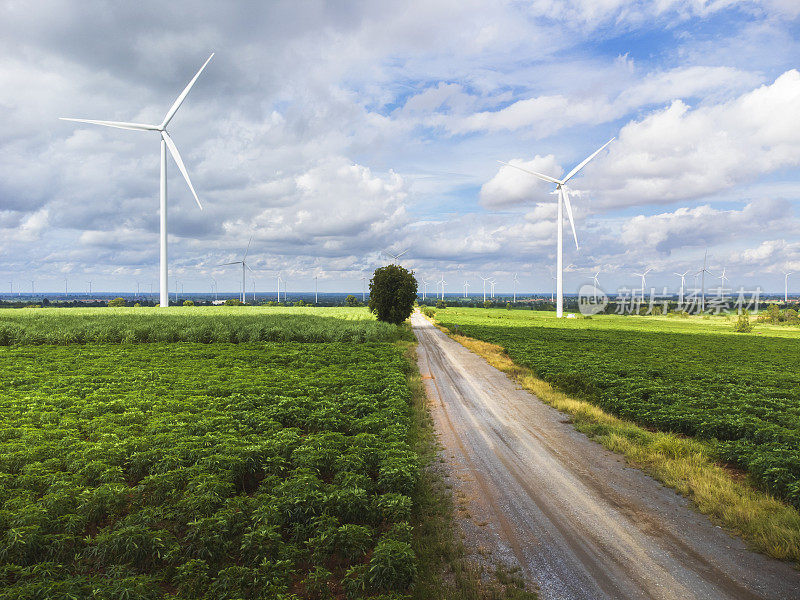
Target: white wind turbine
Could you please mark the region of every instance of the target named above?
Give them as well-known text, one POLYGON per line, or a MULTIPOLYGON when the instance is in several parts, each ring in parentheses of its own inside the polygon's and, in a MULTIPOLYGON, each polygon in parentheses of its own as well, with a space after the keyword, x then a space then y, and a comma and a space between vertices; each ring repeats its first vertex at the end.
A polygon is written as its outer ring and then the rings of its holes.
POLYGON ((636 276, 641 277, 641 302, 644 303, 644 296, 646 285, 646 274, 652 270, 652 268, 648 268, 641 273, 632 273, 636 276))
POLYGON ((218 266, 225 266, 241 264, 242 266, 242 303, 246 303, 246 291, 245 282, 246 268, 252 272, 253 272, 251 268, 247 265, 246 260, 252 240, 252 235, 247 246, 246 251, 244 255, 242 260, 225 263, 218 266))
POLYGON ((600 272, 601 271, 598 271, 594 274, 593 279, 593 292, 594 296, 593 297, 594 302, 598 301, 597 300, 597 291, 599 284, 598 279, 600 272))
POLYGON ((443 302, 444 300, 444 293, 446 282, 443 277, 442 273, 441 276, 439 283, 437 284, 441 286, 441 298, 443 302))
POLYGON ((481 276, 478 277, 483 281, 483 296, 484 304, 486 301, 486 282, 491 280, 490 279, 492 278, 487 277, 485 278, 481 276))
POLYGON ((674 275, 679 276, 681 279, 680 295, 679 299, 680 301, 679 306, 683 308, 684 302, 685 277, 688 273, 688 270, 682 274, 676 272, 674 275))
POLYGON ((785 280, 785 290, 784 299, 785 303, 788 303, 788 279, 791 274, 794 274, 791 272, 784 272, 785 280))
POLYGON ((468 296, 468 289, 470 285, 468 281, 465 280, 463 285, 464 289, 464 298, 467 298, 468 296))
POLYGON ((711 276, 711 272, 707 270, 706 266, 707 264, 707 248, 704 257, 704 261, 703 268, 697 272, 697 276, 702 274, 701 281, 701 313, 705 312, 705 274, 707 273, 711 276))
POLYGON ((612 138, 605 144, 571 170, 562 180, 500 161, 503 164, 520 170, 548 182, 555 184, 558 197, 557 230, 557 298, 556 313, 559 318, 563 316, 563 210, 565 206, 571 227, 577 250, 579 248, 577 238, 571 206, 565 184, 616 138, 612 138))
POLYGON ((489 281, 490 285, 490 291, 491 297, 493 300, 495 295, 494 290, 495 286, 497 282, 493 279, 489 281))
POLYGON ((427 288, 428 282, 422 276, 421 281, 423 286, 422 297, 423 302, 425 301, 427 288))
POLYGON ((183 176, 199 207, 203 208, 191 182, 186 168, 176 146, 166 130, 167 126, 183 102, 198 78, 206 66, 213 57, 212 53, 174 102, 159 125, 69 118, 60 118, 63 120, 100 125, 122 129, 159 132, 161 138, 160 161, 160 306, 165 307, 169 306, 168 287, 167 230, 167 166, 166 153, 168 149, 183 176))
POLYGON ((513 280, 513 302, 516 303, 516 295, 517 285, 519 282, 518 278, 517 273, 514 273, 513 280))
POLYGON ((362 283, 362 303, 365 302, 365 296, 366 290, 365 292, 366 284, 366 276, 362 275, 360 279, 361 279, 362 283))
POLYGON ((719 277, 721 281, 721 291, 725 289, 725 283, 726 279, 728 279, 725 274, 726 274, 726 269, 724 266, 722 272, 719 277))
POLYGON ((399 264, 399 260, 401 256, 402 256, 408 252, 408 248, 396 254, 392 253, 387 250, 383 250, 384 254, 393 259, 398 264, 399 264))

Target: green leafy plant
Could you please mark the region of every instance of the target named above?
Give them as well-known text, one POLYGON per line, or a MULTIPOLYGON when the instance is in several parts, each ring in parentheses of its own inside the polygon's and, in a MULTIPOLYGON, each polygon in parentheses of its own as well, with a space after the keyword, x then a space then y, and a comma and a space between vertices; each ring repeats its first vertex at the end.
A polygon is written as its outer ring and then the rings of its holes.
POLYGON ((399 324, 406 320, 411 314, 417 293, 417 283, 412 272, 399 265, 392 264, 387 266, 376 269, 369 284, 370 293, 369 308, 377 316, 378 320, 395 324, 399 324))

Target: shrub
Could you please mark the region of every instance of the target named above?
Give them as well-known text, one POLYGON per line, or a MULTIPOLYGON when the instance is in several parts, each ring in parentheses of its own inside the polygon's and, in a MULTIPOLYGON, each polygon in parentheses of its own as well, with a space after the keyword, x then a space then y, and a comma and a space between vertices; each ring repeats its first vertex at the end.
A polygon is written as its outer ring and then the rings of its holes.
POLYGON ((195 305, 194 301, 190 300, 186 300, 183 302, 183 306, 195 306, 195 305))
POLYGON ((422 306, 421 309, 422 313, 427 317, 431 319, 435 318, 435 313, 436 313, 435 309, 429 306, 422 306))
POLYGON ((744 310, 739 316, 737 321, 734 325, 734 331, 738 333, 749 333, 753 330, 753 326, 750 321, 748 311, 744 310))
POLYGON ((487 309, 493 307, 493 302, 489 300, 487 300, 483 302, 483 307, 487 309))
POLYGON ((241 300, 237 298, 226 299, 225 304, 227 306, 242 306, 243 304, 241 300))
POLYGON ((513 307, 512 303, 511 302, 507 302, 506 304, 506 308, 507 310, 511 310, 513 307))
POLYGON ((393 264, 376 269, 369 284, 370 293, 369 308, 377 316, 378 320, 395 324, 399 324, 406 320, 411 314, 417 293, 417 285, 416 280, 411 272, 401 266, 393 264))
POLYGON ((369 563, 365 578, 367 584, 372 588, 390 591, 401 591, 407 589, 411 584, 416 574, 417 568, 415 555, 411 547, 408 543, 389 538, 383 538, 376 546, 369 563))
POLYGON ((447 305, 445 301, 440 299, 436 301, 436 305, 435 305, 437 309, 443 309, 447 308, 447 305))
POLYGON ((359 306, 360 304, 358 300, 354 295, 350 294, 345 298, 346 305, 352 307, 359 306))
POLYGON ((108 307, 121 307, 126 305, 125 301, 122 297, 118 297, 118 298, 113 299, 108 302, 108 307))

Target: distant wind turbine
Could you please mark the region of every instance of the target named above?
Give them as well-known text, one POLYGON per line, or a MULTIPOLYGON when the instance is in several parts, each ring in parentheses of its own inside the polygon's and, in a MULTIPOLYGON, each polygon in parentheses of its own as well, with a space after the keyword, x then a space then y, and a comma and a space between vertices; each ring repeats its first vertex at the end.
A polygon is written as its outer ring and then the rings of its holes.
POLYGON ((711 272, 707 270, 706 266, 707 264, 707 248, 705 252, 704 259, 703 268, 697 272, 697 275, 702 275, 701 280, 701 313, 705 312, 705 274, 707 273, 711 276, 711 272))
POLYGON ((362 275, 361 277, 362 285, 362 302, 365 302, 366 284, 366 276, 362 275))
POLYGON ((424 278, 421 278, 421 279, 423 286, 422 298, 423 302, 425 301, 428 282, 424 278))
POLYGON ((785 280, 785 291, 784 300, 786 304, 788 301, 788 279, 791 274, 794 274, 791 272, 784 272, 785 280))
POLYGON ((246 301, 246 269, 251 271, 251 274, 253 271, 246 262, 246 258, 249 252, 249 250, 252 240, 252 236, 251 236, 247 246, 246 251, 242 259, 238 261, 228 262, 230 263, 224 263, 218 266, 223 266, 236 265, 241 264, 242 268, 242 284, 241 282, 242 296, 241 300, 244 304, 246 301))
POLYGON ((277 290, 277 302, 280 303, 280 286, 282 279, 280 271, 276 276, 277 290))
POLYGON ((571 170, 562 180, 501 161, 501 163, 532 175, 542 180, 555 184, 558 197, 557 230, 557 300, 556 313, 559 318, 563 316, 563 209, 566 208, 567 215, 571 226, 577 250, 579 248, 572 211, 567 189, 564 185, 598 154, 610 144, 616 138, 612 138, 601 147, 571 170))
POLYGON ((486 282, 491 280, 490 279, 492 278, 487 277, 485 278, 481 276, 478 277, 483 280, 483 296, 484 304, 486 301, 486 282))
POLYGON ((318 304, 318 275, 315 275, 314 279, 315 281, 315 304, 318 304))
POLYGON ((721 290, 725 290, 725 283, 726 279, 728 279, 725 274, 726 274, 726 269, 724 266, 722 272, 719 277, 721 280, 721 290))
POLYGON ((641 302, 644 303, 644 296, 646 285, 646 274, 652 270, 652 268, 648 268, 642 273, 632 273, 636 276, 641 277, 641 302))
POLYGON ((159 125, 141 124, 137 123, 64 118, 62 120, 93 124, 129 130, 150 131, 158 132, 161 138, 160 163, 160 306, 165 307, 169 306, 168 287, 167 232, 167 166, 166 153, 168 149, 183 176, 199 207, 203 208, 191 182, 186 168, 177 148, 166 129, 168 125, 202 72, 213 57, 213 52, 174 102, 159 125))
POLYGON ((494 290, 496 283, 497 282, 493 279, 489 281, 490 285, 490 290, 491 298, 494 299, 495 295, 494 290))
POLYGON ((684 303, 684 295, 685 281, 685 277, 688 273, 688 271, 687 271, 682 274, 678 273, 674 273, 675 275, 680 277, 681 279, 680 296, 680 306, 682 307, 684 303))
POLYGON ((517 273, 514 273, 513 280, 513 302, 516 303, 516 295, 517 285, 519 282, 518 278, 517 273))
POLYGON ((464 289, 464 298, 467 298, 468 296, 468 289, 470 285, 468 281, 465 280, 463 285, 464 289))
POLYGON ((444 300, 444 293, 446 282, 443 277, 443 274, 441 274, 441 278, 439 282, 438 283, 441 287, 441 298, 443 302, 444 300))
POLYGON ((594 274, 593 279, 593 292, 594 294, 593 299, 596 303, 597 297, 597 289, 599 285, 598 279, 600 272, 601 271, 598 271, 594 274))
POLYGON ((409 251, 408 250, 407 248, 399 253, 395 254, 386 250, 383 251, 387 256, 393 259, 397 262, 399 263, 399 258, 409 251))

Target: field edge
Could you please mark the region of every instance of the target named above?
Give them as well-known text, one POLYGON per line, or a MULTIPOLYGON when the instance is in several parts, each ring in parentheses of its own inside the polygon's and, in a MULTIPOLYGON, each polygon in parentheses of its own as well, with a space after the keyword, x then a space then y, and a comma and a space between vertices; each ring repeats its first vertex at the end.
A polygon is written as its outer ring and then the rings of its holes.
POLYGON ((778 499, 758 489, 743 477, 712 460, 710 446, 701 441, 669 433, 652 431, 608 413, 587 401, 572 398, 538 377, 528 368, 514 363, 501 346, 456 333, 436 323, 434 318, 433 323, 447 335, 509 376, 522 387, 547 404, 569 415, 575 428, 608 449, 624 456, 629 465, 638 468, 689 499, 696 509, 744 540, 750 548, 774 558, 792 562, 800 568, 800 512, 778 499))

